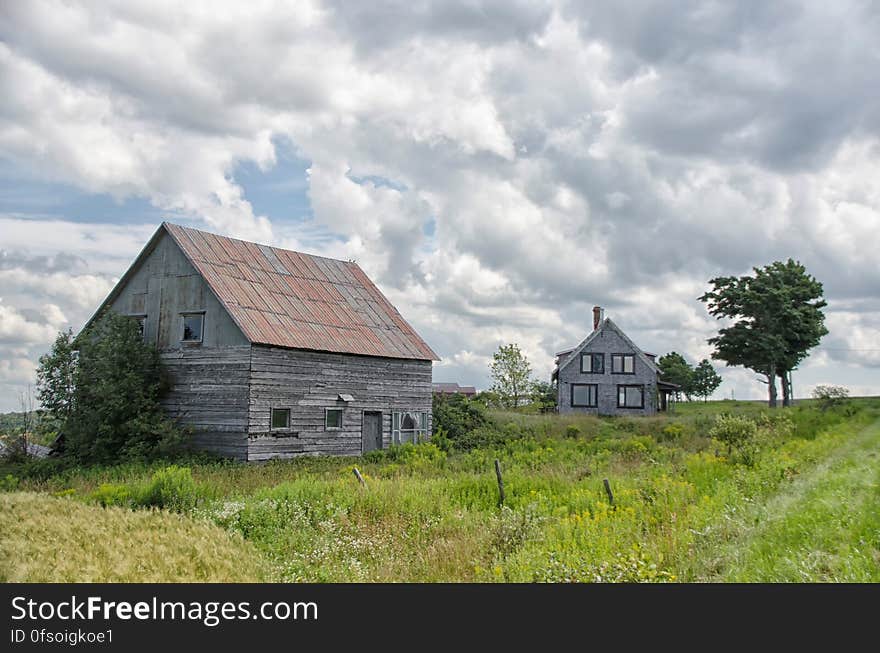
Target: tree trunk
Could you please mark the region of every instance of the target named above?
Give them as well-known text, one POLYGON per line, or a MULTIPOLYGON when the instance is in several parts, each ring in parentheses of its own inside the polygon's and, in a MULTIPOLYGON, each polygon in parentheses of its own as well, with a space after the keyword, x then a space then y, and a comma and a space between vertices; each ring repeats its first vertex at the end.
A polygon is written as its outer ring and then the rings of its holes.
POLYGON ((769 375, 767 375, 768 381, 768 387, 769 399, 768 404, 770 408, 777 408, 777 397, 776 378, 777 374, 776 369, 776 363, 770 363, 769 375))
POLYGON ((783 402, 783 406, 786 407, 791 406, 791 400, 788 372, 784 370, 780 374, 781 384, 782 388, 783 402))

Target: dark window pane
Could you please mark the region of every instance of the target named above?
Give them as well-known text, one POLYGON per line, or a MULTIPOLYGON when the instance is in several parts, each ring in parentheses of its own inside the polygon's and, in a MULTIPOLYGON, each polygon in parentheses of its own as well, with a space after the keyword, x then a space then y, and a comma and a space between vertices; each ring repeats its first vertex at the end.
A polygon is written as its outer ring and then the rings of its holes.
POLYGON ((273 408, 271 412, 271 428, 285 428, 289 427, 290 419, 290 409, 275 409, 273 408))
POLYGON ((342 409, 328 409, 326 412, 325 428, 341 428, 342 424, 342 409))
POLYGON ((183 341, 198 341, 202 340, 203 315, 201 314, 183 315, 184 326, 183 341))
POLYGON ((574 384, 572 387, 572 406, 578 406, 595 407, 597 404, 597 386, 594 384, 574 384))
POLYGON ((592 367, 593 373, 600 374, 604 374, 604 354, 592 354, 592 367))

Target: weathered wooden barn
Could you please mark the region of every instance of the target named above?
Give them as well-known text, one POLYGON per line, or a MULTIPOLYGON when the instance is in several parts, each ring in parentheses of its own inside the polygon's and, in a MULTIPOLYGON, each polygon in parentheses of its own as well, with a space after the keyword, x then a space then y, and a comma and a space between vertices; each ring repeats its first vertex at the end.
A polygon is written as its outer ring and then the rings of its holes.
POLYGON ((552 379, 557 385, 558 412, 563 413, 581 412, 602 415, 651 415, 670 406, 671 397, 678 386, 662 381, 653 354, 646 354, 609 318, 604 318, 604 310, 598 306, 593 309, 593 331, 577 347, 558 353, 552 379))
POLYGON ((242 241, 164 222, 95 314, 108 308, 139 320, 145 340, 156 345, 173 378, 173 388, 164 401, 169 414, 193 429, 194 446, 244 460, 324 454, 350 455, 431 436, 432 362, 437 356, 356 264, 242 241))

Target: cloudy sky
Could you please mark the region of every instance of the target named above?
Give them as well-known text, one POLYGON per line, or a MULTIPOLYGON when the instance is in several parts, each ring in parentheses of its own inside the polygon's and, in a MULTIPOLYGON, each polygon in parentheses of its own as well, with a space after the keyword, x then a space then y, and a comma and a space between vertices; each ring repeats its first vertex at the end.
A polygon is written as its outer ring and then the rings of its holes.
MULTIPOLYGON (((242 238, 358 262, 441 356, 434 379, 488 386, 487 361, 500 343, 518 342, 541 377, 549 377, 554 352, 578 343, 591 328, 591 306, 599 303, 643 349, 660 354, 677 349, 693 361, 711 353, 706 341, 719 326, 696 299, 716 274, 742 274, 776 259, 797 258, 825 285, 830 333, 793 378, 798 396, 818 383, 844 383, 856 394, 880 394, 880 9, 870 3, 687 2, 572 3, 510 0, 329 2, 125 2, 7 2, 0 9, 0 411, 18 408, 18 392, 32 381, 35 362, 61 328, 81 326, 163 219, 242 238)), ((761 397, 765 390, 752 373, 720 366, 725 380, 717 396, 761 397)))

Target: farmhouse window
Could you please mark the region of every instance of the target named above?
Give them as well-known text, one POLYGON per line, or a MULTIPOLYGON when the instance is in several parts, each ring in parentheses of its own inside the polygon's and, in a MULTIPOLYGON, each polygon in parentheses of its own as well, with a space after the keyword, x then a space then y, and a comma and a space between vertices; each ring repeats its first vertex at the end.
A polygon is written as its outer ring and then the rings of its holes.
POLYGON ((290 427, 290 408, 271 408, 271 429, 284 429, 290 427))
POLYGON ((325 429, 342 429, 342 423, 343 409, 329 408, 325 410, 325 429))
POLYGON ((581 373, 604 374, 604 353, 581 353, 581 373))
POLYGON ((635 372, 634 368, 635 354, 611 354, 612 371, 611 369, 612 374, 634 374, 635 372))
POLYGON ((576 407, 597 407, 598 384, 571 384, 571 406, 576 407))
POLYGON ((428 416, 427 412, 392 412, 392 440, 394 444, 402 444, 408 442, 417 443, 423 440, 427 435, 427 426, 428 416))
POLYGON ((183 319, 183 333, 182 342, 201 342, 203 338, 203 331, 204 313, 185 313, 182 315, 183 319))
POLYGON ((620 408, 644 408, 644 385, 618 385, 618 399, 617 406, 620 408))

